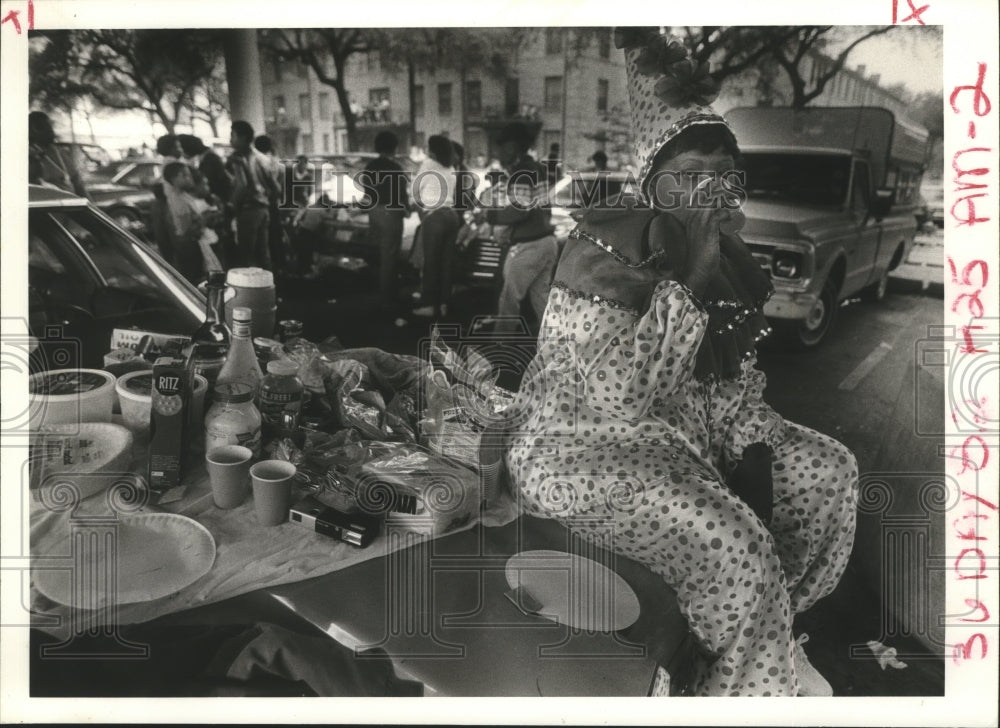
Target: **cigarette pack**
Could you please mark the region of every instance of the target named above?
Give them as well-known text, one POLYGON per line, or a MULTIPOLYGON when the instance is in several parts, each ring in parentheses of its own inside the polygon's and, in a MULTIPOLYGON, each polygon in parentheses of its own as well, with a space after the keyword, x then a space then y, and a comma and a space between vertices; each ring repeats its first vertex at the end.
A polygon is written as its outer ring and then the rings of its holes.
POLYGON ((327 506, 312 496, 308 496, 292 506, 289 514, 290 522, 299 524, 320 534, 325 535, 359 548, 367 547, 378 535, 380 524, 379 519, 368 513, 345 513, 334 508, 327 506))
POLYGON ((188 432, 187 421, 192 389, 192 379, 188 361, 179 358, 161 357, 154 362, 152 379, 149 459, 149 488, 156 502, 162 503, 174 500, 182 495, 181 480, 184 474, 188 432))

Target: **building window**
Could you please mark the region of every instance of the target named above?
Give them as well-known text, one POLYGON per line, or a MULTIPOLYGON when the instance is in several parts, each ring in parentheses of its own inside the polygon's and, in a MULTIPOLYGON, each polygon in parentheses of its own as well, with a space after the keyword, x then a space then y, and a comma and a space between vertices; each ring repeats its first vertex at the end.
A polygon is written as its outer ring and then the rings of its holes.
POLYGON ((330 104, 330 95, 326 92, 321 92, 319 95, 319 118, 322 120, 331 120, 332 116, 330 104))
POLYGON ((324 153, 330 153, 330 136, 327 132, 322 135, 322 145, 324 153))
POLYGON ((309 94, 299 94, 299 107, 300 119, 307 120, 311 119, 311 100, 309 94))
POLYGON ((438 111, 440 115, 445 116, 452 114, 452 83, 440 83, 437 88, 438 92, 438 111))
POLYGON ((597 89, 597 111, 602 112, 607 112, 608 106, 609 82, 605 79, 599 79, 597 89))
POLYGON ((466 83, 465 94, 465 105, 466 113, 471 116, 479 116, 482 112, 482 85, 480 80, 471 80, 466 83))
POLYGON ((312 134, 305 133, 307 134, 302 134, 302 153, 306 154, 310 154, 314 152, 313 145, 313 139, 312 134))
POLYGON ((563 80, 561 76, 547 76, 544 80, 544 106, 546 110, 555 111, 559 111, 562 106, 562 84, 563 80))
POLYGON ((296 68, 297 74, 299 78, 306 78, 308 75, 308 66, 304 63, 296 63, 296 68))
POLYGON ((386 87, 382 87, 369 90, 369 109, 372 120, 378 123, 389 123, 391 120, 391 112, 390 89, 386 87))
POLYGON ((520 105, 519 94, 519 79, 516 77, 509 77, 506 82, 505 93, 505 114, 509 116, 517 115, 520 105))
POLYGON ((545 52, 548 56, 562 53, 563 49, 563 37, 564 31, 560 28, 547 28, 545 35, 545 52))
POLYGON ((415 117, 423 117, 425 110, 424 85, 415 85, 413 88, 413 95, 412 99, 413 107, 413 112, 415 117))
POLYGON ((276 82, 281 82, 283 79, 283 67, 282 69, 283 61, 279 58, 275 58, 273 62, 274 80, 276 82))
POLYGON ((610 29, 600 29, 598 32, 598 39, 597 37, 599 56, 603 59, 610 59, 611 37, 611 33, 610 29))
POLYGON ((282 95, 273 96, 273 113, 276 118, 280 117, 286 114, 286 108, 285 97, 282 95))

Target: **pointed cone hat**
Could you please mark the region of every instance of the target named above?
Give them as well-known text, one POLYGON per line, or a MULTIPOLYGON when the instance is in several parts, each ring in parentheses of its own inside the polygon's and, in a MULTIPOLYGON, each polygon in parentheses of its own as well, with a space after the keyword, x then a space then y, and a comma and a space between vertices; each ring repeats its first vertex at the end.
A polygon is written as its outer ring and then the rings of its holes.
POLYGON ((721 124, 729 128, 727 122, 709 106, 718 94, 718 85, 710 75, 708 65, 696 63, 680 40, 660 33, 657 27, 617 28, 615 32, 615 46, 624 50, 636 158, 640 166, 638 182, 640 191, 644 197, 654 158, 663 147, 687 128, 701 124, 721 124))

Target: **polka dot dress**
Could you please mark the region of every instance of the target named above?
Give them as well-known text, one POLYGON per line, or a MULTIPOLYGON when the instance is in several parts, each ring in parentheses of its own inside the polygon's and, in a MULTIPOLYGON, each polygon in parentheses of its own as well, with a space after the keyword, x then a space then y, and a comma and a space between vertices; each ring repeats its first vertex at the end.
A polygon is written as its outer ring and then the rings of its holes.
POLYGON ((560 287, 552 288, 536 358, 519 394, 520 417, 507 458, 524 510, 539 516, 564 520, 575 530, 614 530, 614 550, 647 565, 675 589, 691 629, 710 657, 697 680, 696 695, 795 695, 791 617, 833 590, 845 567, 854 537, 857 472, 854 456, 840 443, 806 428, 784 421, 762 401, 765 377, 748 361, 739 380, 703 383, 690 376, 708 318, 680 284, 666 280, 658 285, 648 311, 642 315, 560 287), (763 442, 774 448, 774 515, 769 529, 723 483, 747 444, 763 442))

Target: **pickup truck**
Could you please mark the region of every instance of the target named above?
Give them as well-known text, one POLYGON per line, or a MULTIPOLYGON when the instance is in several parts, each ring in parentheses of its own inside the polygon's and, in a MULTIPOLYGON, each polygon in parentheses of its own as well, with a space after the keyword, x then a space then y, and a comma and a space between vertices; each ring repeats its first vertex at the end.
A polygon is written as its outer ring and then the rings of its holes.
POLYGON ((803 348, 818 346, 832 329, 840 301, 859 295, 877 302, 885 296, 889 273, 902 262, 912 246, 916 228, 914 213, 927 152, 927 131, 895 117, 888 109, 872 107, 746 107, 730 110, 726 116, 740 144, 747 197, 744 210, 748 222, 740 233, 762 266, 770 272, 776 293, 765 306, 764 314, 803 348))

